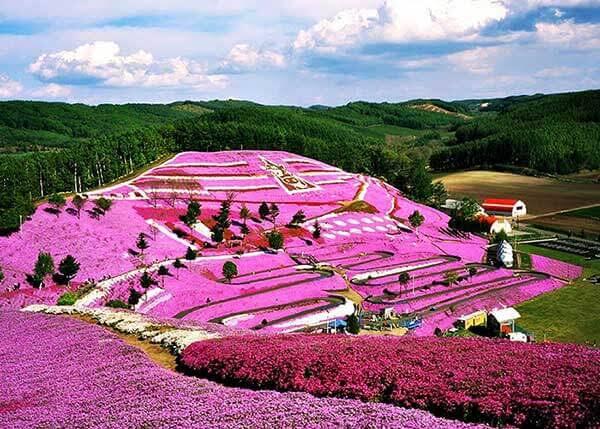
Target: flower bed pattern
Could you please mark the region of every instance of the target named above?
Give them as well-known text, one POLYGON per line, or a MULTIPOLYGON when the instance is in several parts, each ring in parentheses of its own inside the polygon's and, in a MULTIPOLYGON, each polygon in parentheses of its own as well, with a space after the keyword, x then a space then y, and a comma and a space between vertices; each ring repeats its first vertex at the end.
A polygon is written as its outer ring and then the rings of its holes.
POLYGON ((0 311, 0 330, 4 333, 0 345, 0 372, 4 376, 0 385, 0 427, 12 428, 51 427, 119 428, 175 428, 179 427, 232 428, 252 427, 257 428, 288 427, 323 428, 345 427, 350 428, 399 427, 408 428, 467 428, 472 426, 434 417, 426 412, 399 408, 383 404, 365 404, 354 400, 320 399, 301 393, 260 392, 224 387, 211 382, 185 377, 156 365, 141 351, 126 344, 115 335, 97 326, 64 317, 0 311))
POLYGON ((285 391, 303 391, 319 396, 333 396, 391 403, 402 406, 425 409, 439 415, 473 421, 541 428, 594 427, 600 420, 600 350, 574 345, 542 344, 517 344, 502 340, 472 339, 404 338, 319 336, 285 335, 226 338, 192 344, 182 352, 181 362, 188 371, 233 385, 285 391))
MULTIPOLYGON (((278 151, 229 151, 210 153, 185 152, 127 182, 91 192, 85 209, 78 215, 70 201, 58 214, 49 213, 43 204, 18 233, 0 239, 0 262, 6 278, 0 285, 0 307, 18 307, 33 303, 54 304, 52 281, 47 277, 48 292, 32 291, 25 278, 32 271, 38 252, 50 252, 56 264, 68 254, 76 258, 82 267, 72 281, 79 284, 92 279, 98 288, 79 301, 81 305, 103 305, 110 299, 127 300, 132 287, 143 293, 138 280, 144 270, 156 273, 163 264, 171 273, 160 280, 163 290, 154 290, 143 298, 136 309, 147 314, 201 321, 232 321, 240 327, 273 331, 291 331, 346 315, 353 311, 352 305, 336 296, 354 280, 377 278, 364 285, 353 282, 356 292, 363 298, 385 298, 386 291, 399 292, 398 272, 405 269, 414 280, 415 296, 408 299, 405 293, 393 302, 367 304, 368 309, 378 310, 382 305, 394 307, 398 313, 418 313, 442 326, 448 326, 456 318, 453 311, 443 316, 424 311, 428 305, 446 311, 450 306, 459 311, 483 300, 491 307, 513 303, 563 285, 564 281, 535 278, 524 286, 517 280, 495 280, 511 274, 506 269, 488 277, 491 286, 488 291, 484 284, 470 290, 465 282, 447 293, 434 284, 443 274, 425 276, 431 272, 455 269, 466 273, 466 265, 483 262, 486 241, 477 236, 453 233, 448 227, 448 215, 409 200, 397 190, 377 179, 345 172, 317 161, 278 151), (227 243, 213 244, 210 229, 222 202, 232 194, 231 225, 224 233, 227 243), (201 203, 201 214, 192 228, 180 221, 191 197, 201 203), (284 249, 276 254, 262 251, 268 244, 265 233, 276 228, 284 237, 284 249), (229 283, 222 280, 222 265, 227 261, 235 262, 241 275, 229 283), (275 219, 260 219, 259 208, 262 202, 278 204, 279 216, 275 219), (113 199, 112 209, 101 215, 94 211, 94 201, 102 196, 113 199), (317 271, 297 273, 298 266, 314 263, 335 267, 329 274, 317 271), (426 219, 418 229, 412 230, 407 219, 417 209, 426 219), (433 268, 413 261, 420 258, 442 258, 443 263, 433 268), (307 219, 292 227, 286 225, 300 209, 307 219), (145 234, 149 247, 142 252, 135 244, 140 233, 145 234), (188 246, 201 253, 195 261, 183 260, 188 246), (249 209, 251 217, 242 221, 239 215, 243 205, 249 209), (177 257, 187 266, 176 271, 172 264, 177 257), (312 236, 316 219, 322 229, 319 237, 312 236), (243 222, 250 232, 242 238, 243 222), (21 292, 11 292, 18 284, 21 292), (291 323, 295 317, 302 323, 291 323)), ((533 258, 538 270, 572 275, 573 267, 533 258)), ((429 333, 433 330, 426 321, 421 330, 429 333)))

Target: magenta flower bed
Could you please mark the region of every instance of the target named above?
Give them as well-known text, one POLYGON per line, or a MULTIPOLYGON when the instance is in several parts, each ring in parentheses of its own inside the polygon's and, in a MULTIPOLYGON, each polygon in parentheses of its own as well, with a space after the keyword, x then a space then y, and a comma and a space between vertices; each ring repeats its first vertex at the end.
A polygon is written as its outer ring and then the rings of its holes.
POLYGON ((532 269, 553 275, 554 276, 564 279, 575 279, 581 276, 583 271, 583 267, 539 255, 532 254, 531 259, 532 269))
POLYGON ((230 384, 255 388, 307 392, 319 396, 331 396, 392 403, 401 406, 425 409, 439 415, 474 421, 530 427, 592 427, 600 422, 600 350, 576 345, 542 344, 519 344, 501 340, 473 339, 401 338, 288 335, 228 338, 195 343, 185 349, 181 357, 181 364, 191 372, 230 384))
POLYGON ((473 426, 437 418, 423 411, 402 409, 383 404, 366 404, 355 400, 319 399, 304 393, 259 392, 221 386, 212 382, 186 377, 156 365, 141 351, 126 344, 115 335, 100 327, 65 317, 10 312, 0 312, 0 326, 3 336, 0 346, 0 428, 53 428, 66 427, 89 428, 267 428, 280 427, 327 428, 343 427, 350 428, 400 427, 407 428, 465 428, 473 426))

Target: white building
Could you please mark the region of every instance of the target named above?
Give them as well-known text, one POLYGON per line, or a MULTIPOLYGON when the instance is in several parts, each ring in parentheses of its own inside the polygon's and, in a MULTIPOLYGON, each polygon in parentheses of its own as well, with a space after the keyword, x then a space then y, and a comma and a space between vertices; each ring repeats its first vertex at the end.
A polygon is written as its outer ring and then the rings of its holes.
POLYGON ((497 252, 497 258, 502 264, 508 268, 512 267, 514 262, 512 246, 505 240, 498 245, 497 252))
POLYGON ((521 217, 527 214, 526 206, 524 202, 520 200, 512 199, 496 199, 490 198, 484 200, 482 206, 487 213, 498 214, 506 216, 517 217, 521 217))

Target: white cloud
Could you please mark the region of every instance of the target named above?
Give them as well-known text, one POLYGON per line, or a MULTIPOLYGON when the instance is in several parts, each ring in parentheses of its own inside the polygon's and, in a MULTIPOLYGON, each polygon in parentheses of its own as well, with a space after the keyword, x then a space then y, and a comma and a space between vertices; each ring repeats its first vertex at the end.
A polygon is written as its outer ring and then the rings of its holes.
POLYGON ((600 49, 600 24, 593 24, 589 23, 583 24, 578 24, 571 20, 567 20, 559 23, 536 23, 536 35, 539 41, 545 43, 559 46, 571 49, 579 50, 594 49, 600 49))
POLYGON ((378 11, 374 9, 349 9, 336 14, 333 18, 322 20, 307 30, 300 30, 293 45, 296 50, 317 48, 326 49, 334 49, 335 47, 347 45, 355 43, 364 32, 373 28, 376 26, 379 18, 378 11))
POLYGON ((69 97, 72 93, 72 89, 66 86, 53 83, 51 83, 33 91, 32 94, 34 97, 45 98, 64 98, 69 97))
POLYGON ((229 52, 225 59, 220 64, 219 69, 223 72, 235 72, 252 71, 260 69, 275 68, 283 68, 286 64, 286 58, 280 53, 272 50, 264 49, 257 49, 247 44, 236 44, 229 52))
POLYGON ((119 45, 114 42, 97 41, 92 43, 82 45, 71 51, 60 51, 39 56, 36 61, 29 66, 29 71, 45 82, 62 83, 95 83, 110 87, 192 87, 200 89, 222 88, 227 85, 227 78, 221 75, 209 74, 205 66, 197 62, 180 57, 171 58, 160 60, 155 59, 151 53, 141 50, 129 55, 121 55, 119 45))
POLYGON ((21 93, 23 89, 23 87, 19 82, 11 80, 6 76, 0 74, 0 98, 12 98, 21 93))
POLYGON ((332 51, 340 47, 362 42, 402 42, 440 40, 460 40, 475 36, 483 28, 490 23, 502 20, 507 16, 509 11, 501 0, 423 0, 416 2, 407 2, 399 0, 387 0, 377 9, 348 9, 337 14, 332 18, 323 20, 310 28, 299 32, 294 43, 294 49, 315 49, 325 51, 332 51))
POLYGON ((448 55, 447 58, 450 64, 454 65, 457 70, 479 75, 486 75, 492 73, 498 57, 503 53, 505 49, 501 47, 478 47, 476 48, 448 55))

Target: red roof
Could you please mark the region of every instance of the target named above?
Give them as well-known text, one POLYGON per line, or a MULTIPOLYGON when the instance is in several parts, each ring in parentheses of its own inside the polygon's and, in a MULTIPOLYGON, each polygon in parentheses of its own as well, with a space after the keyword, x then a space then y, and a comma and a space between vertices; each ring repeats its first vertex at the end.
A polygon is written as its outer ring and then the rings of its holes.
POLYGON ((513 207, 518 201, 519 200, 511 199, 498 199, 490 198, 488 199, 484 199, 483 204, 483 206, 488 205, 502 206, 513 207))
POLYGON ((478 218, 477 219, 480 223, 485 224, 490 227, 497 221, 497 217, 496 216, 480 215, 476 217, 478 218))

